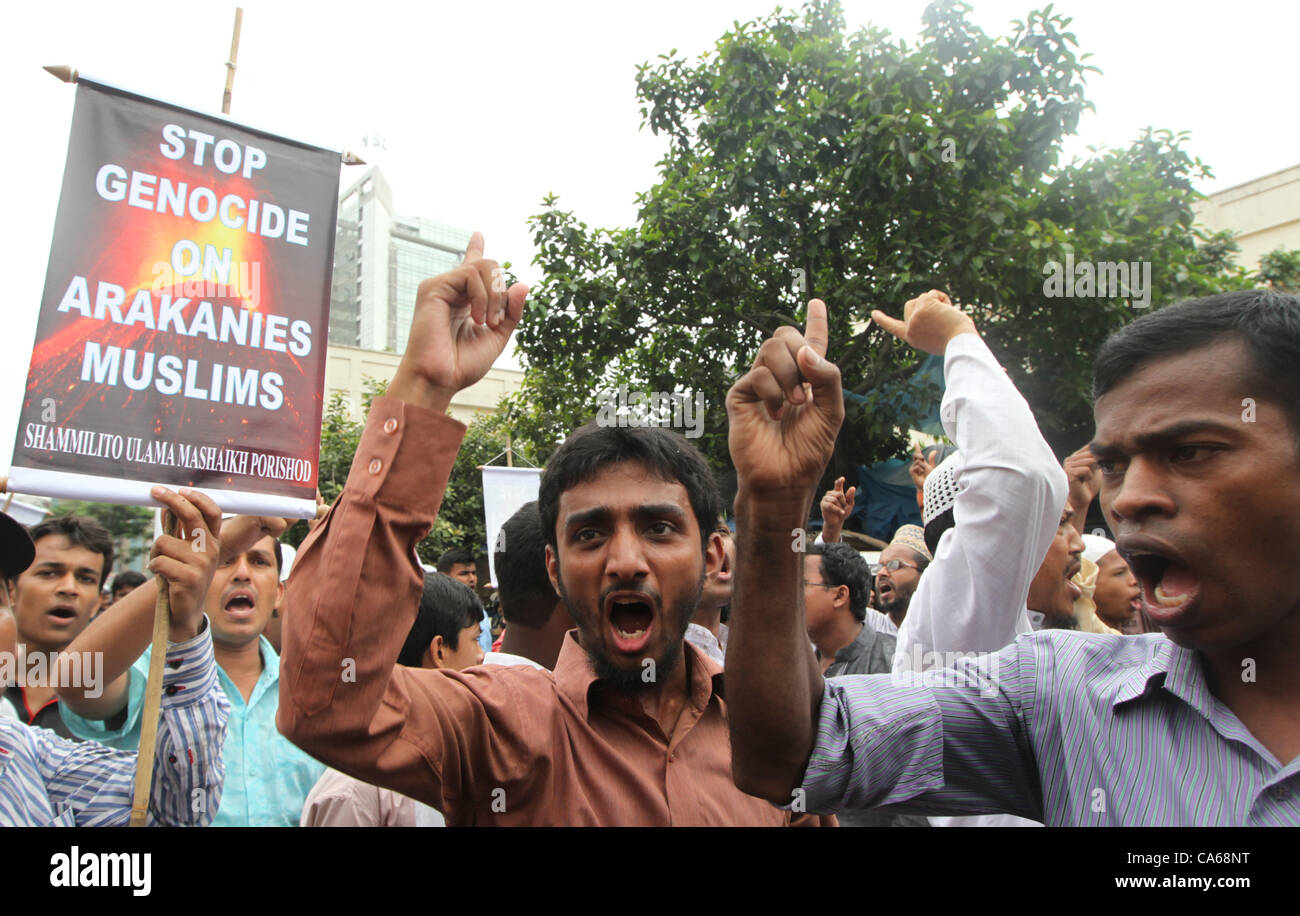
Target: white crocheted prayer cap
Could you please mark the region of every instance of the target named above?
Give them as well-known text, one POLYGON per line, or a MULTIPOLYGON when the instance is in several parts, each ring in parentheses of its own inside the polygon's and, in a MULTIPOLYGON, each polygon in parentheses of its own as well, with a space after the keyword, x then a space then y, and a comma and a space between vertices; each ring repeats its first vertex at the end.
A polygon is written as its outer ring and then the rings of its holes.
POLYGON ((954 505, 957 493, 956 472, 960 468, 961 458, 960 452, 954 452, 940 463, 926 478, 923 488, 923 499, 922 514, 923 524, 928 525, 930 521, 954 505))
POLYGON ((1098 535, 1085 534, 1081 536, 1085 547, 1083 556, 1090 560, 1095 564, 1099 562, 1101 558, 1116 549, 1116 544, 1109 539, 1098 535))

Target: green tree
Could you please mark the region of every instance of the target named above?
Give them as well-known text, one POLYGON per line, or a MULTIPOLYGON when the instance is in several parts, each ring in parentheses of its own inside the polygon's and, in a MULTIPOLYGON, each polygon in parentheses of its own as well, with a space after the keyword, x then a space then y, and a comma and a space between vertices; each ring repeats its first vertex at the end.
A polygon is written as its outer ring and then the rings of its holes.
POLYGON ((1300 250, 1278 248, 1266 254, 1261 258, 1257 276, 1260 282, 1280 291, 1300 294, 1300 250))
POLYGON ((73 515, 88 517, 98 522, 109 532, 114 544, 114 568, 120 570, 133 565, 138 558, 148 554, 152 546, 154 511, 140 506, 58 499, 50 503, 50 516, 73 515))
POLYGON ((910 45, 873 26, 847 34, 838 2, 815 0, 798 12, 777 11, 761 20, 737 25, 694 62, 673 51, 639 67, 636 84, 645 126, 669 142, 656 185, 639 196, 639 221, 633 228, 592 229, 549 196, 532 223, 542 276, 516 338, 529 366, 522 391, 510 400, 514 427, 545 459, 562 435, 596 413, 595 392, 618 383, 646 391, 703 390, 709 399, 702 447, 715 463, 728 467, 724 394, 763 340, 783 323, 801 323, 807 298, 826 299, 832 322, 831 357, 839 363, 852 401, 828 479, 859 464, 903 453, 900 430, 915 422, 893 388, 914 373, 918 358, 868 322, 872 307, 899 314, 904 301, 929 288, 943 288, 964 304, 1034 408, 1049 439, 1061 448, 1092 423, 1088 393, 1091 357, 1106 335, 1140 313, 1125 298, 1050 297, 1044 291, 1045 269, 1071 251, 1076 259, 1151 264, 1151 308, 1194 294, 1250 284, 1225 256, 1224 238, 1206 236, 1194 226, 1192 182, 1209 171, 1183 149, 1184 135, 1149 128, 1130 146, 1062 164, 1060 145, 1092 106, 1083 93, 1089 66, 1064 18, 1048 9, 1032 12, 1005 37, 989 37, 970 20, 965 2, 938 2, 925 9, 919 42, 910 45))
MULTIPOLYGON (((318 489, 327 504, 332 504, 345 485, 365 424, 354 419, 348 398, 341 392, 334 392, 323 410, 318 471, 318 489)), ((386 391, 387 383, 365 375, 362 382, 362 416, 368 415, 373 399, 386 391)), ((296 548, 308 534, 307 522, 303 520, 291 526, 281 538, 296 548)))
MULTIPOLYGON (((424 562, 432 564, 443 551, 455 547, 468 547, 481 554, 487 549, 481 475, 479 467, 500 457, 509 442, 510 414, 503 412, 476 417, 469 425, 452 470, 439 514, 430 532, 417 546, 417 553, 424 562)), ((354 419, 348 401, 342 393, 334 393, 323 411, 318 481, 322 497, 331 504, 344 487, 364 429, 364 423, 354 419)), ((363 383, 362 413, 368 415, 374 398, 386 392, 386 383, 367 377, 363 383)), ((303 520, 287 530, 284 540, 296 547, 307 536, 307 523, 303 520)), ((515 444, 516 454, 524 458, 530 457, 528 449, 515 444)))
MULTIPOLYGON (((507 446, 510 417, 504 412, 477 417, 470 423, 451 473, 438 516, 429 535, 417 545, 417 552, 423 562, 432 563, 445 551, 454 547, 466 547, 481 555, 487 550, 482 481, 480 467, 501 457, 507 446)), ((519 451, 519 445, 511 443, 517 457, 532 457, 519 451)))

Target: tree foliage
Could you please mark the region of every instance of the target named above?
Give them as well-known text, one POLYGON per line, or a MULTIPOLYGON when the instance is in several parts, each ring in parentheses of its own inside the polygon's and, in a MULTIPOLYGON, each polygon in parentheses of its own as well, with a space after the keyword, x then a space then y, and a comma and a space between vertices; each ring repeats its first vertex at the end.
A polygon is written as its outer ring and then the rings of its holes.
MULTIPOLYGON (((476 417, 470 424, 453 468, 438 516, 429 534, 416 547, 421 561, 432 564, 443 551, 455 547, 468 547, 482 554, 487 547, 480 466, 496 459, 506 450, 509 417, 503 413, 476 417)), ((337 391, 329 400, 323 413, 319 473, 319 489, 326 502, 332 504, 345 485, 364 429, 364 423, 354 419, 347 398, 337 391)), ((363 383, 362 415, 368 415, 374 398, 385 393, 386 383, 367 377, 363 383)), ((291 526, 284 539, 296 547, 307 535, 306 521, 291 526)))
POLYGON ((1280 248, 1264 255, 1260 260, 1258 275, 1259 279, 1278 291, 1293 293, 1300 293, 1300 250, 1288 250, 1280 248))
POLYGON ((487 550, 481 468, 486 463, 504 463, 502 455, 507 445, 508 416, 504 413, 478 416, 470 423, 452 470, 437 519, 430 534, 416 547, 421 559, 428 563, 434 562, 441 553, 454 547, 473 549, 478 556, 487 550))
POLYGON ((68 515, 88 517, 100 523, 110 534, 114 547, 114 566, 118 569, 129 567, 140 557, 148 554, 152 546, 154 511, 144 507, 118 504, 58 499, 50 502, 49 517, 68 515))
POLYGON ((669 142, 656 185, 639 196, 639 222, 622 229, 591 228, 550 196, 532 223, 542 276, 516 338, 529 366, 523 389, 511 399, 512 426, 546 457, 563 435, 596 413, 595 392, 619 383, 648 392, 701 389, 709 401, 702 447, 714 462, 727 466, 725 392, 765 338, 783 323, 801 323, 807 298, 826 299, 832 322, 831 356, 854 398, 827 478, 902 450, 900 431, 915 420, 888 398, 892 387, 912 374, 918 358, 868 322, 872 307, 899 314, 904 301, 931 287, 945 289, 966 307, 1034 408, 1046 435, 1059 447, 1092 423, 1088 397, 1091 357, 1106 335, 1138 314, 1125 298, 1048 297, 1043 289, 1046 265, 1064 259, 1150 263, 1153 309, 1186 296, 1249 285, 1251 279, 1230 264, 1231 242, 1194 227, 1192 181, 1210 173, 1184 149, 1185 135, 1147 128, 1130 146, 1062 164, 1060 147, 1088 109, 1084 78, 1093 71, 1064 18, 1048 9, 1030 13, 1004 37, 988 36, 970 20, 965 2, 938 2, 926 9, 916 45, 869 26, 848 34, 838 2, 815 0, 796 13, 778 10, 760 21, 738 24, 696 61, 672 51, 638 68, 637 85, 644 125, 669 142))

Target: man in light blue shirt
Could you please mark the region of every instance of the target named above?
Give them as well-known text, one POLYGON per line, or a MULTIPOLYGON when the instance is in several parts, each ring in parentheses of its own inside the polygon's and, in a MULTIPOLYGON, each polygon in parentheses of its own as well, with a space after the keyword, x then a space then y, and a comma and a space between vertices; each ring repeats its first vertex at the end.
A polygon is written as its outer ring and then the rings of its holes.
MULTIPOLYGON (((225 523, 232 533, 222 538, 222 559, 207 594, 206 611, 210 619, 219 680, 232 708, 223 753, 226 769, 225 789, 213 826, 297 826, 306 796, 326 768, 279 734, 275 722, 279 696, 279 657, 262 633, 281 596, 279 544, 273 536, 265 536, 246 549, 232 554, 227 545, 239 547, 238 518, 225 523)), ((140 718, 149 659, 147 651, 120 677, 106 661, 104 696, 93 702, 84 697, 61 692, 64 719, 74 734, 119 748, 133 747, 139 740, 140 718)), ((110 626, 121 627, 124 620, 151 611, 156 593, 152 586, 142 586, 103 614, 110 626)), ((68 651, 103 651, 106 628, 88 629, 68 651)))
MULTIPOLYGON (((929 814, 1011 813, 1059 825, 1295 825, 1300 823, 1300 570, 1293 557, 1300 538, 1300 298, 1254 289, 1186 302, 1145 315, 1105 342, 1094 365, 1096 432, 1090 447, 1102 473, 1101 506, 1142 588, 1143 611, 1164 633, 1137 637, 1048 632, 1020 635, 1010 647, 916 676, 822 678, 802 638, 799 556, 791 551, 788 531, 802 521, 844 415, 839 371, 824 358, 828 336, 824 304, 810 303, 807 335, 783 327, 728 395, 732 457, 737 469, 738 552, 747 558, 735 582, 736 619, 727 661, 734 779, 744 791, 814 812, 878 806, 929 814)), ((975 324, 930 294, 908 303, 902 322, 874 312, 875 321, 917 348, 940 354, 975 324)))

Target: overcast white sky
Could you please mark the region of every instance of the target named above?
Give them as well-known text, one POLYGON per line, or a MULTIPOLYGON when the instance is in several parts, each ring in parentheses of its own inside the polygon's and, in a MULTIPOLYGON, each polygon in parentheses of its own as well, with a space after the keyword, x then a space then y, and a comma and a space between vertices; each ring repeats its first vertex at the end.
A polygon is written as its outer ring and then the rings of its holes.
MULTIPOLYGON (((624 226, 635 220, 634 194, 652 185, 663 143, 638 127, 635 66, 675 47, 693 57, 709 48, 734 21, 756 18, 776 7, 775 0, 657 0, 645 3, 573 2, 282 2, 246 0, 231 117, 320 145, 363 151, 361 137, 376 132, 388 138, 380 163, 393 189, 397 211, 485 231, 488 255, 512 262, 524 280, 537 277, 526 220, 550 191, 589 225, 624 226)), ((63 170, 74 91, 42 71, 42 64, 67 63, 106 81, 205 111, 219 111, 235 3, 210 0, 163 3, 65 0, 6 8, 1 57, 6 129, 0 155, 6 202, 0 244, 11 283, 0 347, 0 466, 8 466, 24 386, 63 170)), ((1089 95, 1097 107, 1066 151, 1083 153, 1088 145, 1125 146, 1145 124, 1192 132, 1188 149, 1214 167, 1218 180, 1201 188, 1215 191, 1300 162, 1300 119, 1295 118, 1295 35, 1300 33, 1300 5, 1266 0, 1156 2, 1132 0, 1064 0, 1056 8, 1076 18, 1072 29, 1103 73, 1089 79, 1089 95)), ((846 1, 850 27, 871 21, 909 39, 919 30, 923 0, 846 1)), ((974 0, 974 18, 990 33, 1005 34, 1011 21, 1046 3, 1032 0, 974 0)))

